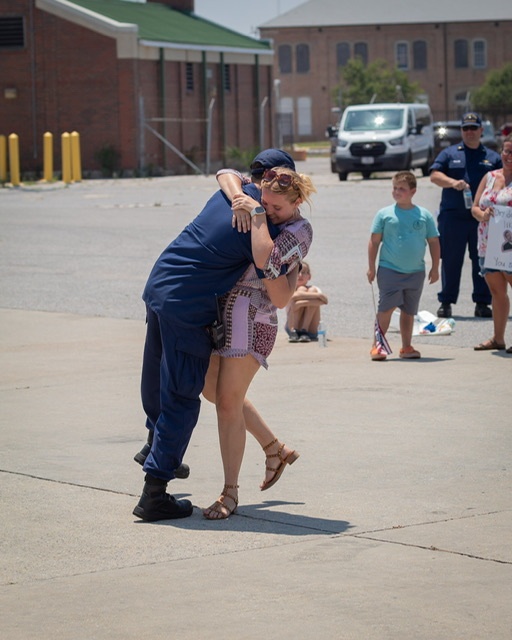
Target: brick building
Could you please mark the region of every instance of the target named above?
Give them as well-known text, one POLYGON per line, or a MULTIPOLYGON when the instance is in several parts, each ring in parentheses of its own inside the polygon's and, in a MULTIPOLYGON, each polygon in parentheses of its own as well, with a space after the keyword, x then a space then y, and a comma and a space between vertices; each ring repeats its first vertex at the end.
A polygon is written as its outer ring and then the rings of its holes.
POLYGON ((60 169, 60 137, 63 132, 79 131, 84 172, 111 167, 123 172, 181 172, 192 170, 187 160, 205 170, 225 162, 224 150, 229 147, 249 149, 272 144, 272 52, 267 44, 196 17, 193 0, 134 1, 130 0, 0 0, 0 135, 19 135, 22 172, 41 171, 43 160, 43 133, 49 130, 54 136, 55 168, 60 169))
POLYGON ((509 0, 489 0, 485 2, 468 2, 464 0, 434 0, 404 4, 399 0, 356 2, 352 0, 311 0, 259 26, 261 37, 270 41, 274 50, 274 80, 279 99, 280 118, 284 135, 296 141, 322 139, 327 124, 337 120, 331 109, 339 107, 339 96, 332 96, 333 90, 340 82, 340 72, 351 57, 360 56, 367 64, 380 58, 406 72, 410 81, 419 83, 423 90, 422 101, 428 101, 436 119, 451 119, 471 107, 471 92, 483 83, 488 72, 512 61, 512 9, 509 0))

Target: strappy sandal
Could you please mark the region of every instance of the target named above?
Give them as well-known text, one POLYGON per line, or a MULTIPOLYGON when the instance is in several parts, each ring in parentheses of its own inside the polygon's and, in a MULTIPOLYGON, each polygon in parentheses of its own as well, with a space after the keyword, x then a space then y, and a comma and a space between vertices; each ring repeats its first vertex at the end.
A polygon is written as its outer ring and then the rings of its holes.
MULTIPOLYGON (((260 486, 261 491, 269 489, 278 481, 284 470, 286 465, 287 464, 291 465, 298 459, 300 455, 297 451, 293 450, 283 459, 282 454, 285 445, 284 443, 279 446, 277 453, 273 454, 267 454, 265 459, 274 458, 278 458, 280 462, 277 468, 270 467, 266 463, 266 471, 273 472, 273 476, 268 481, 264 481, 260 486)), ((279 441, 276 438, 262 449, 266 452, 271 447, 279 441)))
POLYGON ((505 344, 501 344, 496 341, 494 337, 474 347, 475 352, 476 351, 499 350, 503 350, 507 347, 505 344))
POLYGON ((209 507, 203 510, 203 515, 206 519, 213 520, 227 519, 231 514, 235 513, 238 505, 238 499, 229 492, 229 489, 238 489, 240 485, 225 485, 221 493, 220 498, 209 507), (232 501, 234 505, 231 509, 225 502, 226 498, 232 501))

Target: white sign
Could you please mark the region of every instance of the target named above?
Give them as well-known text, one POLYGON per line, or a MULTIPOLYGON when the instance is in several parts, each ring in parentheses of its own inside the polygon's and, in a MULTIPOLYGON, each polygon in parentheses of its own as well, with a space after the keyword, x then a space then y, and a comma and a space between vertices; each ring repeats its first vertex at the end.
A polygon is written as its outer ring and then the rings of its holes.
POLYGON ((493 206, 494 216, 490 218, 489 223, 487 248, 484 263, 484 267, 504 271, 508 271, 512 272, 512 207, 506 206, 493 206))

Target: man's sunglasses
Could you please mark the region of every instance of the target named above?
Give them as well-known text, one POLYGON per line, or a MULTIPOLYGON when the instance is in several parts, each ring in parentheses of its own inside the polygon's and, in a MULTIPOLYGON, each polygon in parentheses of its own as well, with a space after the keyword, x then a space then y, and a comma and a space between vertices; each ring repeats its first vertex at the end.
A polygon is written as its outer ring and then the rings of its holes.
POLYGON ((464 126, 462 127, 462 131, 475 131, 479 129, 479 127, 477 126, 470 125, 468 126, 464 126))
POLYGON ((270 183, 275 180, 279 186, 283 188, 287 188, 294 184, 294 177, 288 174, 284 173, 279 173, 272 169, 267 169, 263 175, 262 182, 266 182, 270 183))

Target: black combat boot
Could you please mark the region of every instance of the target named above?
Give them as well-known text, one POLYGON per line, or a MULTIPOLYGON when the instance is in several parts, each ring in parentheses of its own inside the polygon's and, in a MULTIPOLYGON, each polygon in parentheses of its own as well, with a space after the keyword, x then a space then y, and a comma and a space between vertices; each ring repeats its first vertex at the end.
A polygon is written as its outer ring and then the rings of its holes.
POLYGON ((133 510, 133 514, 144 521, 151 522, 169 519, 176 519, 188 517, 193 514, 193 506, 191 502, 185 499, 179 500, 166 492, 167 482, 146 473, 142 495, 137 505, 133 510))

